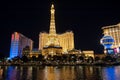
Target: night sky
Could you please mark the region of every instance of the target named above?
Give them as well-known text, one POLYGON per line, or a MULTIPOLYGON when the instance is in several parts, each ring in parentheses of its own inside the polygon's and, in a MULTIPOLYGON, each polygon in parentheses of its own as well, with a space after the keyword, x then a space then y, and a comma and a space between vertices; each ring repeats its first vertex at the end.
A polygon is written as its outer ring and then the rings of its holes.
POLYGON ((11 38, 11 34, 16 31, 21 33, 34 41, 34 48, 38 48, 39 34, 41 31, 45 31, 47 32, 49 31, 50 17, 50 10, 51 2, 53 2, 55 6, 55 7, 56 29, 57 33, 63 33, 68 30, 72 30, 74 32, 75 46, 76 49, 87 50, 91 50, 91 49, 95 51, 95 53, 102 53, 103 46, 101 45, 100 44, 100 38, 103 36, 102 33, 101 27, 105 26, 112 25, 116 24, 120 22, 120 6, 118 2, 106 1, 93 1, 69 0, 58 0, 54 1, 50 0, 6 0, 8 1, 4 0, 0 2, 0 54, 9 55, 11 38))

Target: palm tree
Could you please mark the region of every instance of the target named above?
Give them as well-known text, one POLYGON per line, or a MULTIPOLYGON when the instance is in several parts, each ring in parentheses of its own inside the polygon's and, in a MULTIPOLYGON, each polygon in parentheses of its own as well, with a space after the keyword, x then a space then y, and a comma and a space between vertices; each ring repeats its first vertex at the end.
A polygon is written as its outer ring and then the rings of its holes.
POLYGON ((28 56, 30 52, 30 47, 29 46, 25 46, 27 47, 23 48, 22 54, 24 57, 24 55, 28 56))
POLYGON ((84 57, 83 56, 79 56, 78 59, 79 61, 84 62, 84 57))
POLYGON ((39 54, 38 57, 38 61, 43 61, 44 57, 42 54, 39 54))
POLYGON ((112 62, 112 57, 109 55, 108 55, 103 59, 107 62, 112 62))
POLYGON ((32 56, 32 61, 36 61, 37 60, 36 56, 32 56))
POLYGON ((89 56, 88 58, 88 62, 91 63, 93 63, 93 57, 89 56))
POLYGON ((96 62, 100 60, 100 57, 96 56, 98 57, 95 57, 95 60, 96 62))
POLYGON ((28 62, 28 57, 24 55, 25 56, 21 56, 23 57, 21 58, 23 62, 28 62))

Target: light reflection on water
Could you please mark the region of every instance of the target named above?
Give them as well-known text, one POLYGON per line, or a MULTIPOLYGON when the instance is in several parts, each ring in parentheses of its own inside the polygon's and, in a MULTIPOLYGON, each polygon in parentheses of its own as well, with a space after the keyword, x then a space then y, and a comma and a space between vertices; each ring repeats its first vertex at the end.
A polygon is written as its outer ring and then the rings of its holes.
POLYGON ((113 66, 109 67, 105 68, 107 67, 105 67, 102 72, 102 73, 104 76, 103 75, 103 80, 120 80, 120 66, 115 67, 113 66))
POLYGON ((0 80, 120 80, 120 73, 119 75, 120 70, 120 66, 103 67, 97 66, 57 66, 53 67, 51 66, 44 66, 46 67, 42 66, 1 66, 0 71, 0 80))

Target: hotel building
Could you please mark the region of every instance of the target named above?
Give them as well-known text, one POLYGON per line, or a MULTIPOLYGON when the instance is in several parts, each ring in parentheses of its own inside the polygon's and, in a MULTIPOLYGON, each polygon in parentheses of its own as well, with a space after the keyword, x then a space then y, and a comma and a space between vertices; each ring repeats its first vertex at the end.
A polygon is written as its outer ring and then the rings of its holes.
POLYGON ((42 51, 42 55, 49 55, 47 54, 52 55, 61 54, 66 53, 70 50, 74 49, 74 33, 71 31, 66 32, 62 34, 58 34, 56 33, 55 20, 55 15, 54 17, 55 13, 54 5, 52 3, 51 10, 51 15, 50 26, 49 33, 45 32, 40 32, 39 37, 39 51, 40 49, 42 51))
POLYGON ((27 46, 31 47, 30 48, 31 51, 33 46, 33 41, 30 39, 26 37, 20 33, 16 32, 14 32, 11 37, 11 41, 10 54, 9 58, 11 58, 9 59, 13 58, 17 56, 22 57, 22 52, 24 47, 25 48, 27 46))
POLYGON ((106 26, 102 27, 103 33, 104 35, 108 35, 113 37, 114 41, 114 42, 111 48, 114 49, 115 49, 116 54, 118 51, 119 53, 120 41, 120 23, 119 23, 115 25, 106 26))

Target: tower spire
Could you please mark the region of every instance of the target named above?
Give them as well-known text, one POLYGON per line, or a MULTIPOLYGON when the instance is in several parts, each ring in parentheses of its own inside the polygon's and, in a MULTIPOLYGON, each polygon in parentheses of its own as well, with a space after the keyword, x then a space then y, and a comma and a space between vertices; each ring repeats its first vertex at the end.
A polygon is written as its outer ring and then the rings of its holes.
POLYGON ((51 6, 51 14, 50 27, 49 34, 51 35, 55 35, 56 34, 55 21, 55 16, 54 18, 55 14, 55 11, 53 3, 51 6))

